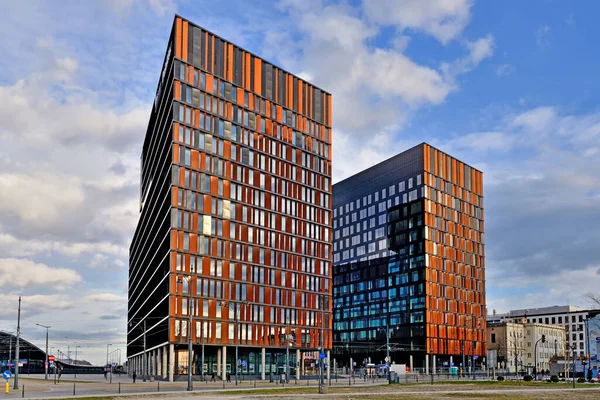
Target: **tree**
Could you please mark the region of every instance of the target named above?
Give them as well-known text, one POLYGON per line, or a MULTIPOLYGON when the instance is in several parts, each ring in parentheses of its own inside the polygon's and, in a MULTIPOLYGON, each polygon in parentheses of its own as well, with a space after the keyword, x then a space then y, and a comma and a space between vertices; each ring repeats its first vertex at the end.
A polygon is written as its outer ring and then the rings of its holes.
POLYGON ((585 293, 584 297, 591 305, 594 309, 600 309, 600 295, 596 294, 592 292, 588 292, 586 293, 585 293))

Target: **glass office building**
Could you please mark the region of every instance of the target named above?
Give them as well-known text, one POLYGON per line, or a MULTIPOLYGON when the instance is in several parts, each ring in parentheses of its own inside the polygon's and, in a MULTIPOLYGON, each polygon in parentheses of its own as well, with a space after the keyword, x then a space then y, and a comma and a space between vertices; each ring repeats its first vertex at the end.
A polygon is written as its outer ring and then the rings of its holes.
POLYGON ((485 286, 483 232, 483 192, 481 172, 428 145, 423 143, 334 185, 333 220, 334 236, 333 249, 334 271, 334 355, 343 363, 384 363, 386 355, 386 335, 389 335, 391 362, 406 363, 411 368, 421 368, 461 366, 464 354, 466 369, 476 359, 479 366, 485 354, 485 286))
POLYGON ((132 372, 171 379, 190 370, 196 375, 215 373, 219 376, 237 372, 260 377, 284 371, 286 348, 290 349, 292 372, 298 375, 304 371, 304 355, 320 348, 331 349, 331 255, 331 95, 253 54, 176 15, 169 41, 141 156, 140 219, 130 248, 128 330, 128 357, 132 372), (188 365, 187 343, 191 335, 193 346, 192 365, 188 365), (240 352, 236 363, 236 347, 240 352))

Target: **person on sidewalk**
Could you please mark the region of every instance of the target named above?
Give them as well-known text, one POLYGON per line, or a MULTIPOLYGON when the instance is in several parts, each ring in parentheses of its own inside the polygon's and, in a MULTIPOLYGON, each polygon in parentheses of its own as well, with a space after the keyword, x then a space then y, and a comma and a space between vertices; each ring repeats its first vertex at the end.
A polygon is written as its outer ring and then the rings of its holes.
POLYGON ((215 372, 212 372, 211 376, 211 380, 209 381, 213 382, 216 382, 215 376, 215 372))
POLYGON ((230 372, 227 372, 226 375, 226 381, 230 383, 231 381, 231 376, 230 372))
POLYGON ((136 382, 137 375, 135 371, 134 371, 132 375, 133 381, 133 383, 137 383, 136 382))

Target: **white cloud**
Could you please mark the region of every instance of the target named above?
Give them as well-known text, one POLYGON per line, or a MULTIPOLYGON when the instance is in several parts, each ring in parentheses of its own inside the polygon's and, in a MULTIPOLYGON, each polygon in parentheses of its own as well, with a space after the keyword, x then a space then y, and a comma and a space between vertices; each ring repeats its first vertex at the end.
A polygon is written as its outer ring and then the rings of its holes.
POLYGON ((367 18, 374 22, 385 25, 394 25, 403 30, 408 29, 425 32, 445 44, 459 35, 467 25, 470 19, 471 0, 364 0, 363 5, 367 18))
POLYGON ((36 263, 26 259, 8 258, 2 258, 0 261, 0 288, 25 288, 37 286, 47 287, 57 290, 63 290, 72 286, 82 281, 81 277, 75 270, 64 268, 53 268, 41 263, 36 263))
POLYGON ((513 119, 512 125, 536 132, 541 132, 547 129, 554 120, 556 115, 556 110, 552 107, 539 107, 518 115, 513 119))
POLYGON ((499 76, 506 76, 510 75, 515 72, 515 67, 510 64, 501 64, 496 70, 496 74, 499 76))
POLYGON ((448 82, 454 82, 457 76, 474 70, 483 60, 492 56, 494 52, 495 45, 495 41, 492 34, 489 34, 484 37, 474 41, 466 41, 465 45, 469 51, 467 55, 458 59, 451 63, 445 62, 441 64, 441 69, 445 77, 448 82))
MULTIPOLYGON (((481 151, 506 151, 512 148, 516 141, 514 137, 501 132, 478 132, 464 135, 452 140, 448 141, 446 145, 451 148, 481 151)), ((454 154, 450 149, 446 150, 451 154, 454 154)))
POLYGON ((110 293, 98 293, 91 295, 87 296, 86 300, 93 302, 126 302, 127 300, 125 297, 117 295, 110 293))
POLYGON ((546 47, 550 46, 550 33, 551 29, 549 25, 544 25, 540 27, 539 27, 536 32, 536 39, 538 46, 542 47, 546 47))

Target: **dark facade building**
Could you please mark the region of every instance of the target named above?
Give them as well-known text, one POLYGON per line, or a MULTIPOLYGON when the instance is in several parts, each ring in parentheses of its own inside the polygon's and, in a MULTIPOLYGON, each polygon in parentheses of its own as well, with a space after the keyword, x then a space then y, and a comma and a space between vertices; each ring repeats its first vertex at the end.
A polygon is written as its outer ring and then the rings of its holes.
MULTIPOLYGON (((333 186, 334 334, 334 352, 337 359, 360 366, 367 362, 376 364, 383 363, 386 356, 386 335, 389 334, 391 362, 408 364, 411 369, 432 367, 459 366, 463 363, 462 355, 478 357, 477 366, 485 355, 485 300, 483 198, 482 173, 475 169, 424 143, 342 181, 333 186)), ((465 360, 465 368, 472 362, 465 360)))
POLYGON ((331 269, 331 95, 282 69, 176 15, 169 41, 141 156, 140 218, 130 249, 128 309, 128 358, 131 372, 173 379, 176 374, 187 374, 189 367, 195 375, 214 372, 219 376, 235 372, 236 354, 239 347, 239 373, 262 376, 283 371, 287 347, 295 374, 302 373, 304 355, 321 347, 331 349, 331 298, 332 292, 331 269), (192 366, 188 365, 187 343, 190 335, 193 343, 192 366))

